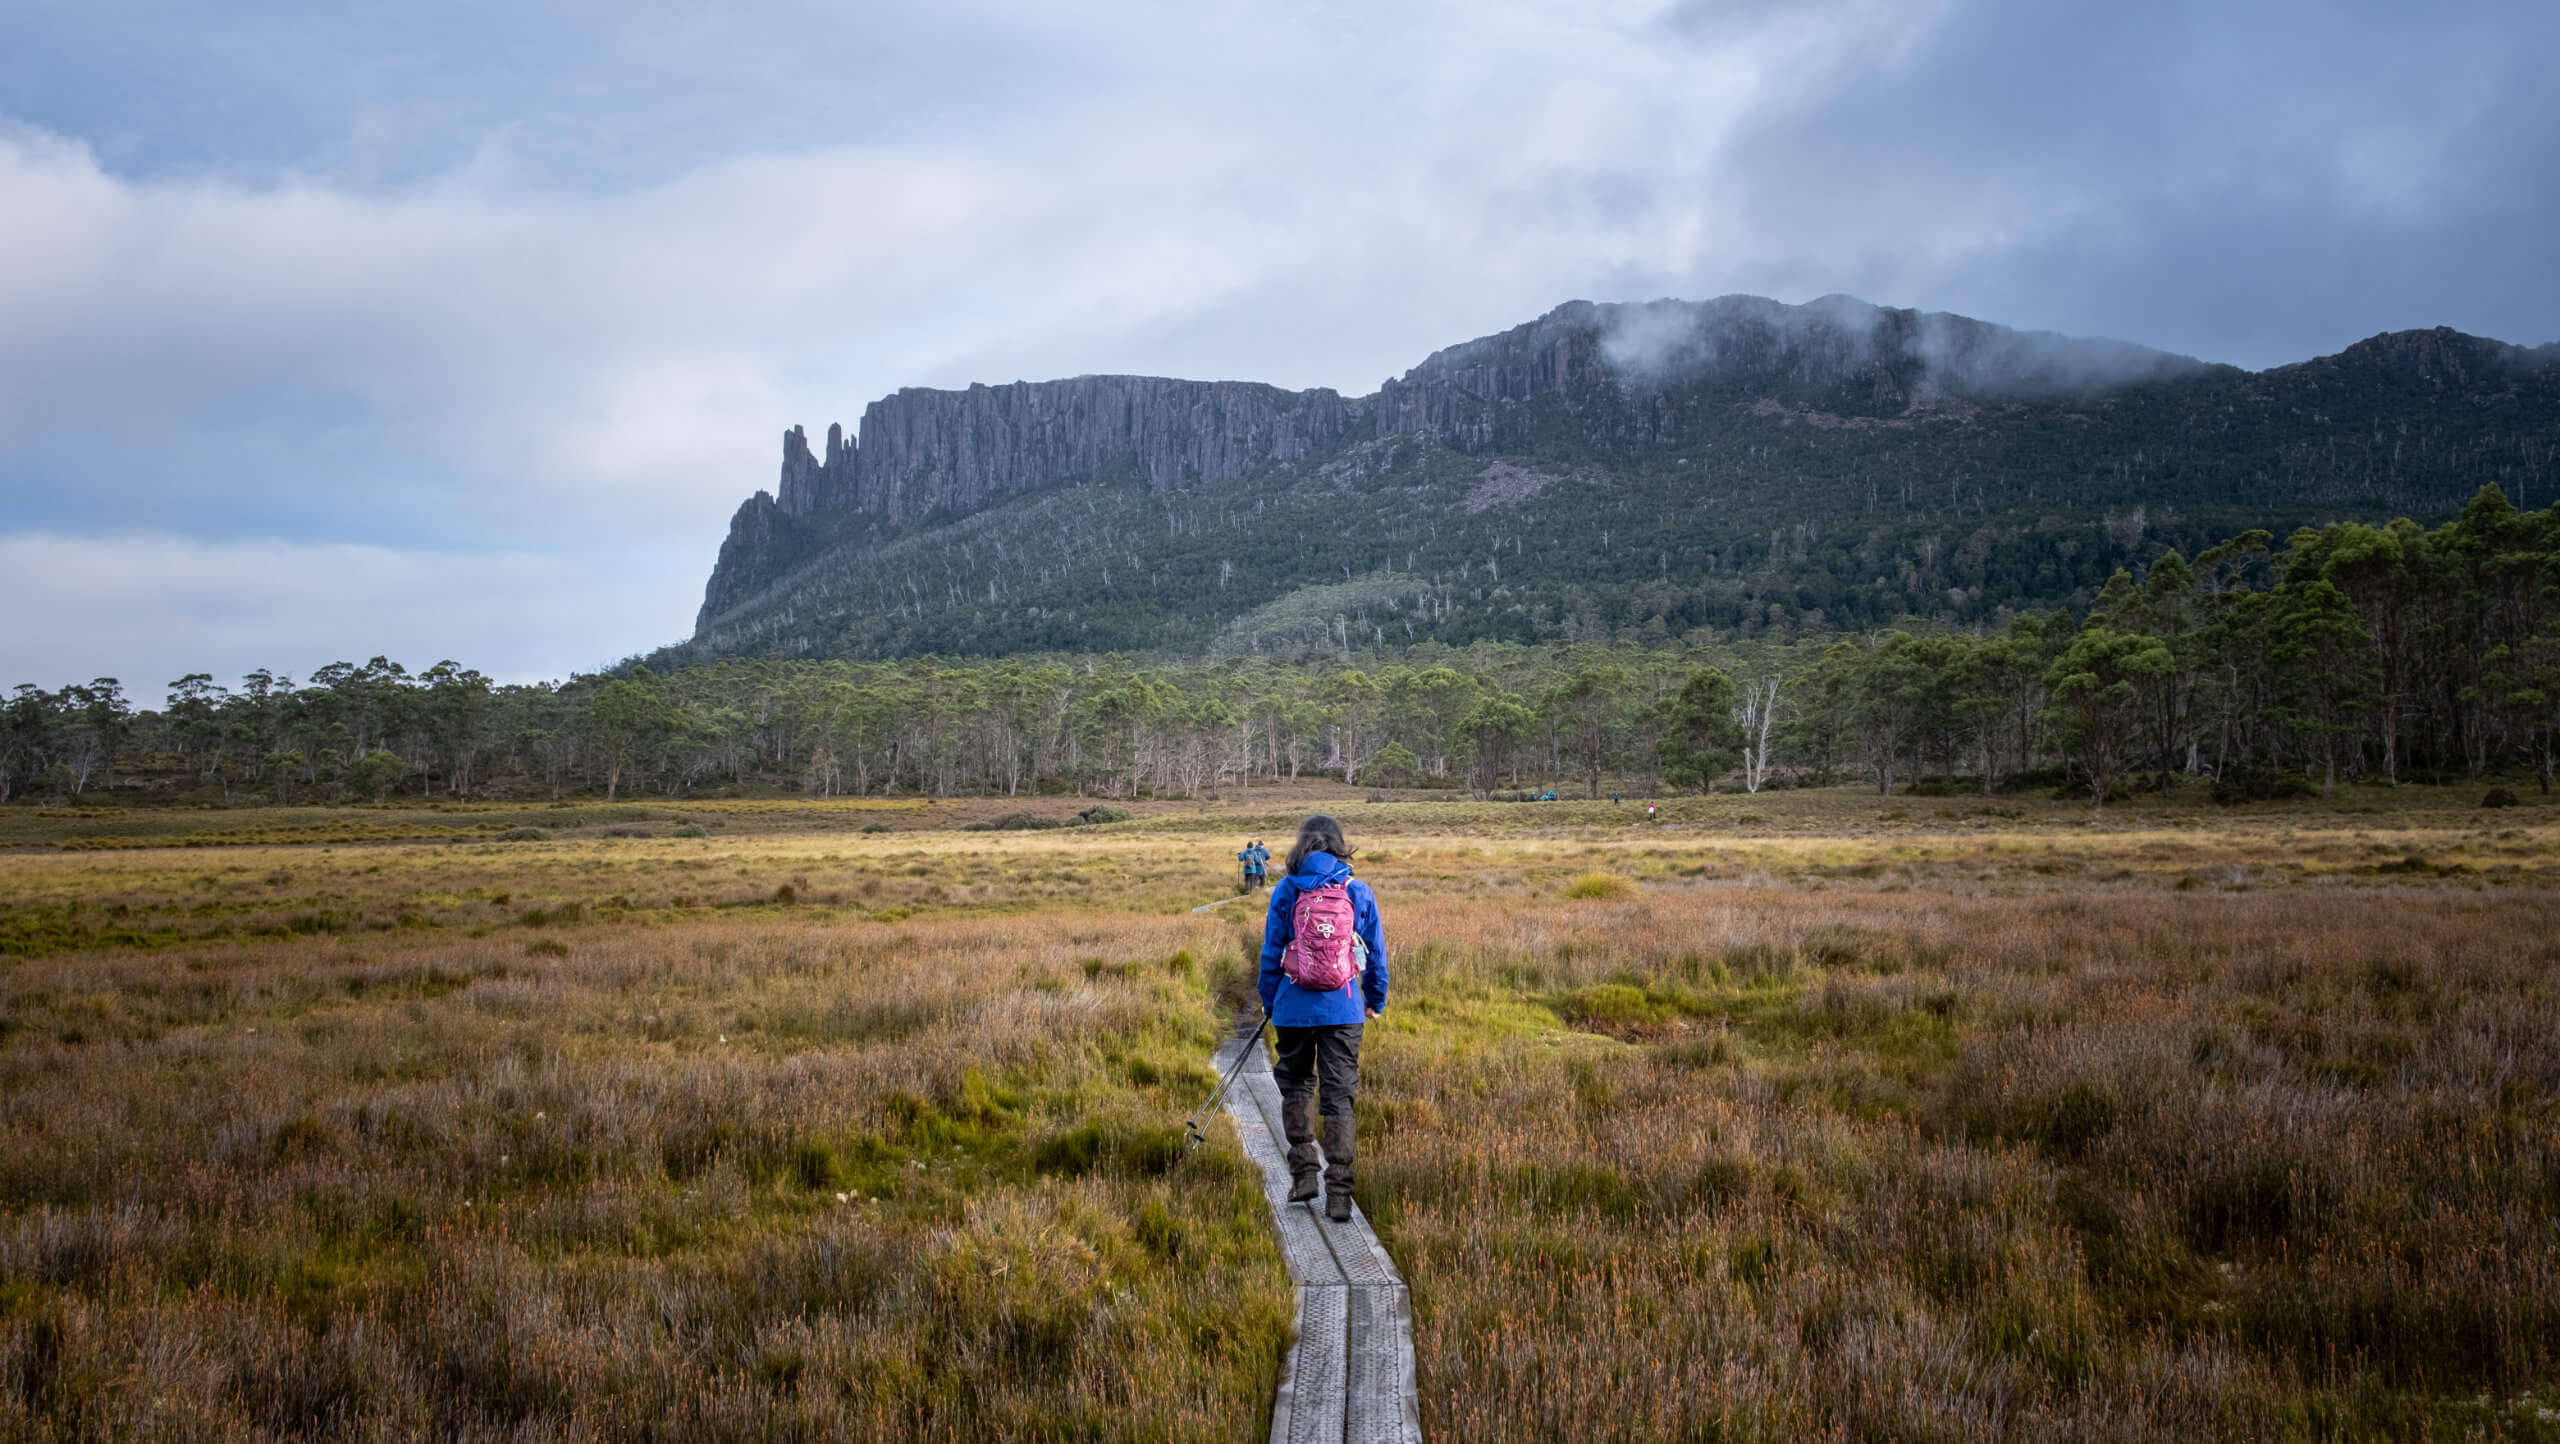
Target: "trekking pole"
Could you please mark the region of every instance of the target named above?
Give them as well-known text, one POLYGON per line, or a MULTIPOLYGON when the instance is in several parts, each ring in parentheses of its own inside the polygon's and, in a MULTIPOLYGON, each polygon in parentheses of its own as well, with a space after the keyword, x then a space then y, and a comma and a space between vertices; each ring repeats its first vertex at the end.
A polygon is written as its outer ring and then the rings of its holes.
POLYGON ((1270 1009, 1267 1004, 1235 1061, 1209 1097, 1185 1124, 1183 1152, 1186 1157, 1205 1142, 1204 1124, 1207 1116, 1225 1096, 1246 1062, 1260 1046, 1263 1029, 1270 1021, 1270 1009))

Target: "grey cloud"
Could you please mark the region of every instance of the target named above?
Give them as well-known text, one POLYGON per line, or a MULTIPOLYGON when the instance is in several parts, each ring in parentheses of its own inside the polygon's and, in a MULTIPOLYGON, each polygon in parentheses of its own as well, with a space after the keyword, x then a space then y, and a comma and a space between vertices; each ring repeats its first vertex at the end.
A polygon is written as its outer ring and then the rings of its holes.
MULTIPOLYGON (((2259 366, 2336 348, 2379 328, 2447 323, 2524 342, 2560 337, 2560 288, 2546 254, 2560 214, 2560 102, 2539 63, 2560 41, 2560 13, 2539 5, 2093 5, 1474 0, 1220 8, 1085 0, 1037 13, 989 4, 702 7, 373 7, 320 18, 305 5, 68 1, 35 5, 1 59, 0 213, 44 218, 0 231, 0 531, 424 549, 645 555, 651 587, 693 598, 729 507, 770 477, 779 426, 843 417, 895 387, 1125 370, 1367 390, 1439 346, 1513 326, 1570 297, 1851 296, 2259 366)), ((2043 340, 1985 359, 1922 330, 1944 367, 2087 368, 2129 359, 2043 340)), ((1636 307, 1616 345, 1654 365, 1678 360, 1678 318, 1636 307)), ((668 638, 580 611, 579 655, 603 658, 668 638)))
POLYGON ((1901 66, 1885 67, 1815 108, 1767 113, 1737 147, 1734 201, 1763 228, 1827 244, 1838 289, 2082 334, 2108 334, 2252 366, 2283 363, 2395 326, 2448 324, 2520 340, 2560 333, 2560 287, 2524 258, 2560 224, 2560 102, 2545 58, 2560 46, 2560 10, 2538 5, 2465 3, 2420 7, 2294 3, 2109 7, 1995 0, 1961 6, 1901 66), (1969 211, 1991 220, 1981 243, 1941 252, 1882 244, 1892 226, 1969 211))
POLYGON ((1602 353, 1618 372, 1641 382, 1669 381, 1707 371, 1729 360, 1771 364, 1765 346, 1831 374, 1873 366, 1916 366, 1921 380, 1942 390, 1975 397, 2070 394, 2108 385, 2167 377, 2199 370, 2199 361, 2120 341, 2016 330, 1942 312, 1896 313, 1855 297, 1835 293, 1796 306, 1752 296, 1728 296, 1705 302, 1669 300, 1597 307, 1602 353), (1752 356, 1726 357, 1721 350, 1736 338, 1754 350, 1752 356))
POLYGON ((1933 381, 1950 390, 1982 395, 2038 395, 2079 393, 2110 386, 2167 378, 2200 370, 2204 364, 2193 358, 2111 339, 2070 337, 2047 331, 1994 330, 1946 313, 1923 313, 1912 350, 1924 362, 1933 381))

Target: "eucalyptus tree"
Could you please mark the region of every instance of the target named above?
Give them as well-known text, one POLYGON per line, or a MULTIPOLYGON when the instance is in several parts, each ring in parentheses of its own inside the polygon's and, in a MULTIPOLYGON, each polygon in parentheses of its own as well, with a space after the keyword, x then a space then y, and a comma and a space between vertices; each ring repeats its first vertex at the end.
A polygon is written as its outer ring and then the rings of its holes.
POLYGON ((1587 796, 1597 799, 1602 774, 1613 760, 1620 734, 1627 717, 1629 673, 1625 667, 1609 661, 1587 659, 1553 684, 1542 700, 1543 709, 1585 785, 1587 796))
POLYGON ((2278 669, 2283 729, 2303 743, 2322 765, 2324 793, 2335 791, 2343 759, 2352 753, 2360 720, 2382 690, 2372 640, 2357 610, 2343 590, 2325 576, 2314 575, 2280 587, 2272 614, 2270 657, 2278 669))
POLYGON ((69 794, 77 799, 100 774, 110 771, 131 727, 132 713, 118 678, 100 677, 85 686, 64 687, 56 700, 60 722, 55 731, 55 758, 67 781, 69 794))
POLYGON ((1327 729, 1330 745, 1328 764, 1341 769, 1345 785, 1355 785, 1359 772, 1384 745, 1383 689, 1365 672, 1356 668, 1341 668, 1325 678, 1319 694, 1327 711, 1327 729))
POLYGON ((1707 666, 1692 669, 1678 691, 1661 703, 1661 735, 1655 744, 1665 778, 1674 786, 1710 793, 1715 779, 1730 770, 1742 755, 1744 739, 1737 715, 1738 688, 1730 676, 1719 668, 1707 666))
POLYGON ((1745 792, 1756 794, 1762 790, 1769 778, 1781 680, 1775 671, 1752 675, 1741 684, 1731 713, 1745 792))
POLYGON ((1504 693, 1485 696, 1458 725, 1470 751, 1471 773, 1480 788, 1489 791, 1506 778, 1514 787, 1520 783, 1520 763, 1528 743, 1535 737, 1539 717, 1516 695, 1504 693))
POLYGON ((2402 759, 2401 729, 2413 671, 2413 594, 2423 562, 2424 533, 2405 520, 2380 528, 2351 523, 2326 529, 2310 544, 2296 546, 2316 556, 2320 578, 2333 585, 2354 608, 2373 654, 2372 685, 2367 693, 2379 742, 2381 770, 2386 778, 2396 780, 2402 759))
POLYGON ((634 676, 605 680, 596 690, 586 710, 589 735, 604 776, 607 800, 617 798, 622 780, 636 762, 647 759, 659 741, 676 725, 677 715, 660 694, 654 677, 641 667, 634 676))
POLYGON ((2155 637, 2092 624, 2080 633, 2049 668, 2045 681, 2066 746, 2078 759, 2096 803, 2107 803, 2142 737, 2144 691, 2176 663, 2166 644, 2155 637))

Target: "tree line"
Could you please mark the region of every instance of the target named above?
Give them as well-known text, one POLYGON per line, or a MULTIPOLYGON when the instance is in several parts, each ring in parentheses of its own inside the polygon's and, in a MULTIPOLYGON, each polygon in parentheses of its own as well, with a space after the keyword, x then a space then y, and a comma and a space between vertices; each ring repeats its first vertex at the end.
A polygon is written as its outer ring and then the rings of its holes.
POLYGON ((163 707, 137 711, 116 678, 49 689, 22 683, 0 707, 0 801, 182 794, 242 803, 791 789, 817 796, 1055 791, 1112 797, 1203 794, 1313 775, 1397 788, 1757 789, 1861 779, 1877 788, 2074 788, 2100 803, 2194 779, 2235 800, 2364 780, 2423 781, 2528 773, 2548 792, 2560 743, 2560 508, 2522 512, 2491 486, 2451 522, 2242 532, 2189 557, 2168 549, 2108 580, 2084 615, 2031 610, 1973 630, 1914 626, 1781 646, 1515 644, 1350 648, 1316 659, 1164 659, 1115 655, 880 661, 735 660, 657 673, 637 664, 557 682, 503 685, 448 660, 414 674, 388 659, 324 666, 302 682, 261 670, 226 688, 200 672, 169 683, 163 707))

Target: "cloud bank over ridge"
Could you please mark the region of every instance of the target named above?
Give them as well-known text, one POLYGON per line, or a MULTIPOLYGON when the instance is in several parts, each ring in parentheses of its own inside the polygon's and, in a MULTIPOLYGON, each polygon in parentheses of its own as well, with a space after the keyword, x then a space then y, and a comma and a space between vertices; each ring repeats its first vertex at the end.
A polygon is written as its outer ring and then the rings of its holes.
POLYGON ((29 43, 0 63, 0 215, 0 307, 0 552, 24 561, 5 603, 46 618, 0 642, 0 684, 118 672, 144 697, 179 669, 288 668, 409 646, 519 676, 555 674, 682 635, 727 509, 768 476, 781 427, 844 418, 894 387, 1122 371, 1370 389, 1435 347, 1518 323, 1568 298, 1840 293, 2262 366, 2332 349, 2376 329, 2445 323, 2531 343, 2560 334, 2560 290, 2540 252, 2560 214, 2560 101, 2527 62, 2560 38, 2560 20, 2531 5, 2454 4, 2416 22, 2384 7, 2165 5, 2132 22, 2090 6, 1516 1, 1238 8, 1087 2, 1024 21, 998 6, 741 7, 718 18, 473 9, 403 48, 264 4, 141 6, 39 4, 29 43), (159 576, 149 621, 106 625, 77 576, 159 576), (327 627, 188 631, 194 615, 293 616, 321 588, 327 627), (442 572, 511 603, 486 609, 396 580, 442 572))

